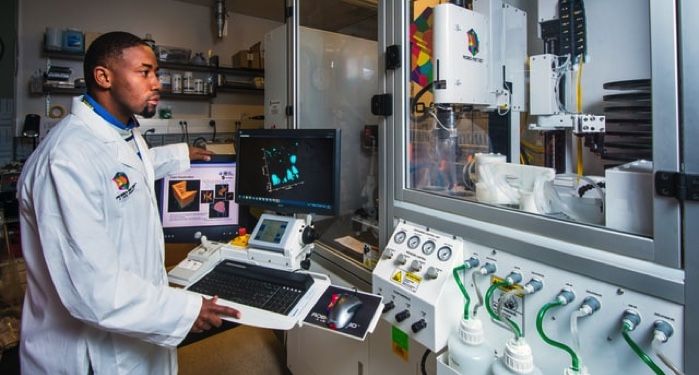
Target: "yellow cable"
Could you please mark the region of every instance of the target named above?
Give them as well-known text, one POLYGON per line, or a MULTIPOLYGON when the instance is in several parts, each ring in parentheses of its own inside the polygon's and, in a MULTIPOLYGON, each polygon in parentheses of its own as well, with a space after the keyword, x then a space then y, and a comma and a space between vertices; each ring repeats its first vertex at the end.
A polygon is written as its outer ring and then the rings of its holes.
MULTIPOLYGON (((576 96, 577 112, 578 114, 582 113, 583 102, 582 99, 582 85, 581 85, 584 60, 584 55, 581 55, 580 59, 576 85, 576 96)), ((578 137, 576 141, 577 147, 577 176, 583 176, 583 146, 582 137, 578 137)))

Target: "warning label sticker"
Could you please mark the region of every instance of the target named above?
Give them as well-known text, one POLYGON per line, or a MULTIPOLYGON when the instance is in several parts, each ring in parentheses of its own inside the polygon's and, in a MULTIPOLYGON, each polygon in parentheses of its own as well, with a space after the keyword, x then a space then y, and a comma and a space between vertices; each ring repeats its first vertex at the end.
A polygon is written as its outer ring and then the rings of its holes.
POLYGON ((399 284, 401 284, 403 279, 403 271, 399 270, 395 272, 391 279, 395 282, 399 284))
POLYGON ((402 282, 402 285, 407 288, 414 292, 416 292, 417 289, 422 280, 422 277, 416 274, 412 273, 406 272, 402 282))

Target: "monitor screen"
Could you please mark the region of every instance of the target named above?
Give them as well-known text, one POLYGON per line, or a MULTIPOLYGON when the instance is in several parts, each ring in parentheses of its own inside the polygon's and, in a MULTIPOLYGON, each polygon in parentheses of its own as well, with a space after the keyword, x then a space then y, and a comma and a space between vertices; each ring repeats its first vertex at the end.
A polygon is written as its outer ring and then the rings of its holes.
POLYGON ((236 201, 240 204, 262 207, 279 212, 292 213, 309 213, 323 215, 336 215, 339 209, 340 141, 340 129, 251 129, 239 131, 237 148, 238 172, 236 201))
POLYGON ((209 240, 225 241, 235 236, 237 232, 239 221, 239 212, 235 197, 236 165, 233 155, 215 155, 209 162, 193 161, 189 170, 168 176, 156 182, 156 192, 159 192, 159 208, 166 242, 196 242, 204 234, 209 240))

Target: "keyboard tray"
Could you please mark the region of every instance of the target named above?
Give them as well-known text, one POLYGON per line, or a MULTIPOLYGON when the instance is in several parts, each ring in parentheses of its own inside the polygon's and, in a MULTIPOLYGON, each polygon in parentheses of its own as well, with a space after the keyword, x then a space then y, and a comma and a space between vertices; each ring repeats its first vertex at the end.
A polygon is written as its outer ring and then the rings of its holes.
POLYGON ((219 296, 218 303, 238 309, 241 313, 240 319, 224 317, 225 320, 237 323, 264 328, 286 330, 291 329, 302 321, 330 284, 329 278, 325 275, 302 271, 294 272, 269 268, 250 263, 225 259, 220 261, 200 277, 185 288, 189 291, 206 297, 219 296))

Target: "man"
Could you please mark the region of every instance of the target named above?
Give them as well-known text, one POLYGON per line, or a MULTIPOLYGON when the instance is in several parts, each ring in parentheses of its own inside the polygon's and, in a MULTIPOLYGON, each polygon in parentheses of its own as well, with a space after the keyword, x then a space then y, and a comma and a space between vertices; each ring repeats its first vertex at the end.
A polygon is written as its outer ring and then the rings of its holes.
POLYGON ((164 240, 153 188, 154 179, 189 168, 189 159, 207 159, 210 153, 180 144, 148 149, 133 119, 134 114, 152 116, 158 103, 160 87, 154 53, 141 39, 126 32, 106 33, 95 40, 86 53, 84 64, 88 95, 74 98, 71 113, 55 127, 26 163, 18 185, 22 245, 27 268, 27 289, 23 309, 20 350, 22 372, 30 374, 168 374, 177 372, 175 347, 190 331, 199 332, 221 324, 220 315, 239 317, 239 312, 182 290, 169 288, 164 267, 164 240))

